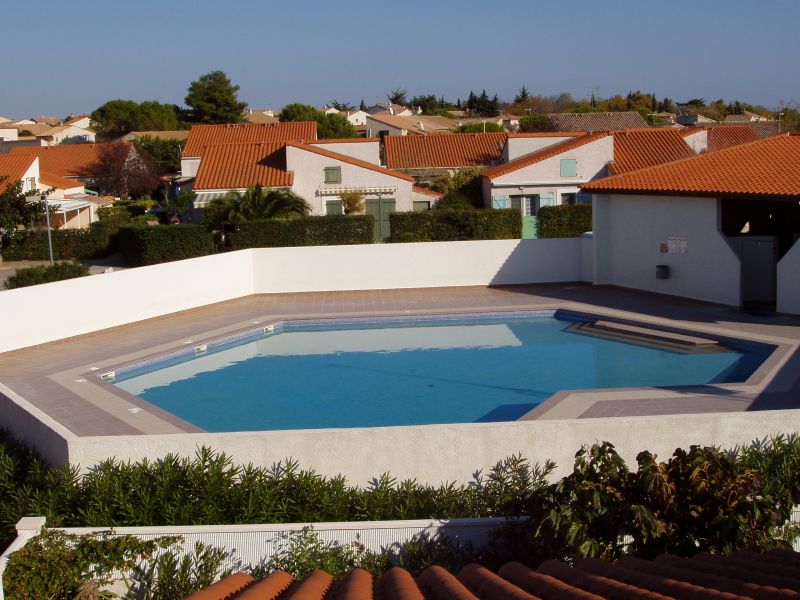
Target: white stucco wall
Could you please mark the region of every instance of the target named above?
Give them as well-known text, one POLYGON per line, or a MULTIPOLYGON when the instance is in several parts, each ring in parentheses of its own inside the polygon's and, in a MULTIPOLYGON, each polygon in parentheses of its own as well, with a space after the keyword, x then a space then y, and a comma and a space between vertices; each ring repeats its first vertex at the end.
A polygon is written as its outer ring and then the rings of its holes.
POLYGON ((8 127, 8 128, 0 126, 0 140, 16 141, 18 138, 18 130, 12 127, 8 127))
POLYGON ((708 144, 708 129, 703 129, 692 134, 684 136, 684 140, 694 153, 698 154, 707 150, 708 144))
POLYGON ((324 141, 315 142, 313 146, 319 148, 338 153, 376 165, 380 165, 380 142, 376 140, 351 142, 335 142, 327 143, 324 141))
POLYGON ((186 177, 192 177, 196 176, 200 165, 201 159, 199 156, 194 158, 181 158, 181 176, 186 177))
POLYGON ((45 191, 45 187, 40 180, 40 169, 38 156, 36 157, 22 176, 22 190, 24 194, 38 189, 40 191, 45 191), (32 178, 36 182, 31 182, 32 178))
POLYGON ((595 284, 610 284, 736 306, 740 305, 740 261, 718 229, 718 200, 713 198, 619 195, 597 195, 593 197, 595 284), (688 246, 687 254, 661 253, 661 244, 667 244, 669 236, 686 238, 688 246), (656 280, 656 265, 669 265, 671 270, 670 279, 656 280))
POLYGON ((777 311, 792 314, 800 314, 800 240, 798 240, 779 262, 777 268, 777 311))
MULTIPOLYGON (((368 188, 372 187, 389 188, 396 188, 396 190, 382 194, 383 198, 395 198, 397 212, 413 210, 411 189, 414 183, 382 172, 376 171, 293 147, 286 146, 286 163, 288 171, 294 172, 294 182, 292 190, 306 200, 312 208, 312 215, 325 215, 325 202, 337 196, 319 196, 318 190, 324 188, 368 188), (324 184, 324 168, 341 166, 341 184, 324 184)), ((365 194, 366 199, 377 197, 373 194, 365 194)))
POLYGON ((507 140, 506 144, 503 149, 502 158, 502 162, 508 162, 522 156, 554 145, 574 138, 571 136, 566 136, 562 137, 556 136, 520 137, 510 136, 507 140))
POLYGON ((52 136, 52 140, 51 142, 53 145, 62 143, 65 140, 72 138, 82 138, 89 142, 95 142, 96 135, 94 132, 75 125, 72 125, 52 136))
POLYGON ((381 131, 388 131, 388 135, 407 135, 407 130, 395 127, 394 127, 383 122, 372 119, 370 116, 366 116, 367 137, 378 137, 381 131))

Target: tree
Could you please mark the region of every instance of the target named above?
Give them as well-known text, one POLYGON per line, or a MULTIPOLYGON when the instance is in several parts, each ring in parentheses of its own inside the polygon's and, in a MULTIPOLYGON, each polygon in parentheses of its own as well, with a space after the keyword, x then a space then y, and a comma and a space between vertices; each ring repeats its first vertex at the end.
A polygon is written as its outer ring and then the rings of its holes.
POLYGON ((359 106, 359 110, 362 111, 366 112, 368 107, 367 107, 365 102, 362 98, 359 106))
POLYGON ((494 122, 472 122, 459 126, 455 131, 456 134, 466 133, 499 132, 506 131, 503 127, 494 122))
POLYGON ((341 112, 348 112, 354 110, 354 105, 346 102, 341 102, 335 99, 330 102, 331 107, 341 112))
POLYGON ((180 124, 178 118, 178 107, 174 105, 164 104, 154 101, 146 101, 139 104, 136 114, 136 127, 135 131, 164 131, 180 129, 180 124))
POLYGON ((357 133, 352 124, 344 117, 338 114, 325 114, 318 110, 312 106, 298 103, 292 103, 284 107, 280 114, 280 121, 284 122, 297 121, 314 121, 318 122, 317 133, 318 138, 323 139, 356 137, 357 133))
POLYGON ((97 124, 97 130, 100 135, 106 139, 117 138, 127 133, 136 129, 138 122, 138 114, 139 104, 131 100, 116 99, 107 102, 93 111, 90 116, 92 121, 97 124))
MULTIPOLYGON (((45 219, 45 204, 42 200, 28 201, 27 196, 39 196, 39 192, 31 192, 27 195, 23 192, 23 186, 21 181, 7 182, 8 177, 0 176, 0 215, 0 249, 2 251, 3 239, 13 238, 15 231, 20 227, 31 227, 36 223, 45 219)), ((50 206, 52 211, 58 206, 50 206)))
POLYGON ((87 169, 94 185, 100 193, 118 196, 122 198, 131 197, 137 198, 149 195, 158 188, 160 182, 157 167, 153 160, 148 154, 138 152, 134 146, 126 142, 120 141, 103 145, 100 149, 98 155, 98 161, 87 169))
POLYGON ((531 113, 525 116, 520 119, 520 127, 519 125, 520 132, 531 132, 546 131, 550 129, 552 125, 548 115, 540 113, 531 113))
POLYGON ((174 139, 155 138, 150 136, 145 136, 133 142, 140 153, 145 153, 152 158, 162 174, 169 173, 176 173, 180 171, 180 161, 181 147, 184 142, 182 140, 174 139))
POLYGON ((530 95, 525 85, 523 85, 518 94, 515 96, 514 101, 515 103, 520 104, 527 102, 530 96, 530 95))
POLYGON ((350 192, 345 192, 341 194, 341 198, 343 206, 343 211, 346 215, 363 213, 365 208, 365 198, 363 193, 355 191, 350 192))
POLYGON ((190 110, 189 114, 193 122, 207 124, 237 123, 243 121, 243 113, 246 108, 247 104, 238 100, 239 85, 233 85, 231 81, 223 71, 216 70, 201 76, 198 80, 191 82, 185 101, 190 110))
POLYGON ((390 104, 406 105, 408 103, 407 96, 407 90, 402 88, 398 88, 393 90, 387 94, 387 98, 390 104))
MULTIPOLYGON (((483 204, 483 200, 480 174, 481 176, 482 169, 475 167, 472 167, 459 170, 452 174, 444 174, 438 177, 432 184, 433 189, 442 193, 447 197, 453 198, 445 204, 456 204, 461 201, 455 195, 461 195, 467 198, 473 207, 480 208, 483 204)), ((443 201, 438 201, 437 206, 443 201)))
POLYGON ((259 185, 249 187, 242 193, 235 191, 228 192, 225 197, 212 200, 204 211, 204 221, 211 230, 222 230, 227 226, 235 226, 248 221, 272 218, 279 218, 295 216, 305 216, 310 212, 310 208, 304 199, 287 189, 266 189, 259 185))

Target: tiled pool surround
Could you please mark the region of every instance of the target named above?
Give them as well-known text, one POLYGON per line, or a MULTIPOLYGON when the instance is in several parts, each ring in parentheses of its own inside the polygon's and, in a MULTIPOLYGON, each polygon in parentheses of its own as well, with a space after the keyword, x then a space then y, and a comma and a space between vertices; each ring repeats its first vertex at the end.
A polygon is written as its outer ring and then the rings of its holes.
MULTIPOLYGON (((0 380, 28 411, 67 442, 68 454, 83 462, 113 447, 121 456, 153 455, 153 447, 138 454, 136 438, 167 450, 185 434, 190 447, 210 441, 226 449, 228 434, 205 434, 196 427, 99 379, 99 374, 173 353, 195 352, 196 347, 231 338, 291 319, 316 319, 425 314, 495 311, 566 310, 583 318, 594 317, 727 341, 773 345, 776 350, 746 382, 679 388, 644 388, 565 392, 554 395, 518 422, 460 425, 473 433, 492 425, 513 429, 550 421, 597 421, 597 426, 608 417, 615 417, 615 429, 631 427, 630 417, 637 422, 633 429, 642 430, 640 417, 735 413, 790 409, 779 421, 794 431, 794 410, 800 406, 800 357, 797 350, 800 339, 800 319, 781 316, 766 318, 750 316, 719 306, 614 289, 577 285, 535 285, 500 288, 459 288, 362 292, 335 292, 254 296, 0 355, 0 380), (101 442, 108 436, 118 436, 118 442, 101 442), (77 450, 83 438, 87 450, 77 450)), ((416 426, 444 438, 451 433, 440 426, 416 426)), ((296 454, 290 446, 284 453, 276 448, 273 460, 296 454)), ((264 439, 284 439, 273 432, 263 432, 264 439)), ((748 439, 763 435, 763 430, 753 430, 748 439)), ((372 436, 365 431, 355 432, 366 439, 372 436)), ((464 459, 474 469, 476 461, 464 459)))

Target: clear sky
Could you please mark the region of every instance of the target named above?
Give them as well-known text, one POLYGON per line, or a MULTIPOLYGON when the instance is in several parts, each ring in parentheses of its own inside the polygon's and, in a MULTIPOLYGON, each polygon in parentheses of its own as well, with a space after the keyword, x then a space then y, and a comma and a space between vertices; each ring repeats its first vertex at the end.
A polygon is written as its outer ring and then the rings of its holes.
POLYGON ((696 97, 734 99, 775 107, 781 102, 800 103, 800 0, 673 0, 667 3, 624 0, 508 0, 500 2, 418 0, 350 2, 307 0, 72 0, 2 0, 3 32, 0 38, 0 114, 15 118, 88 112, 110 99, 154 100, 182 104, 189 83, 204 73, 221 68, 240 88, 239 97, 253 108, 276 108, 295 101, 318 105, 333 100, 376 103, 394 88, 406 88, 410 95, 435 93, 448 99, 465 98, 471 89, 511 99, 524 83, 532 94, 551 95, 566 91, 583 98, 594 85, 604 97, 637 89, 682 101, 696 97))

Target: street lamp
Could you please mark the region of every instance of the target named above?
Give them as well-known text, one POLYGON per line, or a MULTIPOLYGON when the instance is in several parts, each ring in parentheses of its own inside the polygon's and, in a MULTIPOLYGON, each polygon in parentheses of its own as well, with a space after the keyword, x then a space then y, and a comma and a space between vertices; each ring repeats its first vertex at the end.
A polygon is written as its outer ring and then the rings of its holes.
POLYGON ((54 263, 53 256, 52 240, 49 211, 49 206, 46 194, 41 194, 41 200, 45 202, 46 221, 48 238, 49 258, 50 263, 51 267, 54 263))

